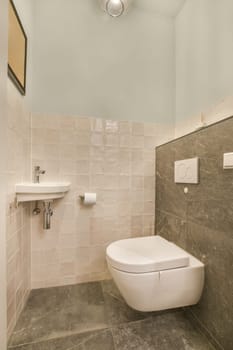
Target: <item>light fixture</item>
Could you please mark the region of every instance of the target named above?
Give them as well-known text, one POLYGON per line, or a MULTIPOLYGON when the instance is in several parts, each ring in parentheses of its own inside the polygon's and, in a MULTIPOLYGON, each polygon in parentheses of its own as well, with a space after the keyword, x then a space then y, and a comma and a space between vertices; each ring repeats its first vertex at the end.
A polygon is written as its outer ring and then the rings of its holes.
POLYGON ((110 16, 114 17, 118 17, 122 15, 124 13, 125 7, 123 0, 108 0, 106 3, 106 11, 110 16))

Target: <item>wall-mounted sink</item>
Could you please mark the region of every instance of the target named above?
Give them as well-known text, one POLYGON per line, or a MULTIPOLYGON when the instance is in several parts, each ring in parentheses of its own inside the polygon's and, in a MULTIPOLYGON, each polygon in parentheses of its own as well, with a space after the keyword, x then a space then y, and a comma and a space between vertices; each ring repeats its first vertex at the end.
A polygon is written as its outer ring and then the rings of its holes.
POLYGON ((17 202, 21 202, 38 201, 43 200, 43 201, 56 199, 64 197, 65 193, 69 191, 70 187, 70 183, 68 182, 52 182, 50 183, 20 183, 15 185, 15 189, 17 198, 17 202))

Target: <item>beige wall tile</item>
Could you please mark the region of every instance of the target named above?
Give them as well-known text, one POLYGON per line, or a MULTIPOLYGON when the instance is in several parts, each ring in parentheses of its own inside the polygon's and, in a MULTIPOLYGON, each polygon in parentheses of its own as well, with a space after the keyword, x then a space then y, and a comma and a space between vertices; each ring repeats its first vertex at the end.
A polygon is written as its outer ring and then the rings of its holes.
POLYGON ((100 160, 91 160, 90 166, 90 170, 93 177, 94 175, 94 178, 96 174, 103 174, 104 172, 104 161, 100 160))
POLYGON ((77 174, 89 174, 90 170, 90 162, 87 160, 80 160, 76 162, 76 170, 77 174))
POLYGON ((143 189, 144 177, 142 176, 134 176, 133 174, 132 179, 132 189, 136 190, 143 189))
POLYGON ((145 149, 149 149, 154 150, 156 146, 158 141, 157 141, 155 137, 146 136, 145 138, 144 136, 144 147, 145 149))
POLYGON ((46 115, 45 115, 44 119, 44 123, 43 127, 47 129, 58 130, 61 128, 61 119, 65 120, 64 119, 64 117, 57 116, 53 115, 52 116, 46 115))
MULTIPOLYGON (((30 144, 31 140, 30 119, 30 114, 25 107, 25 103, 21 96, 9 80, 8 89, 8 128, 7 135, 8 143, 6 147, 8 162, 6 171, 8 180, 7 189, 7 284, 7 291, 8 313, 7 317, 8 327, 8 336, 10 336, 21 311, 26 301, 31 285, 30 275, 31 253, 29 204, 23 205, 21 203, 17 209, 12 205, 15 197, 15 183, 30 180, 31 167, 30 156, 30 144)), ((42 146, 35 145, 35 152, 37 156, 43 158, 44 145, 46 134, 46 130, 39 129, 33 130, 35 142, 41 142, 42 146)), ((41 120, 36 123, 39 128, 41 120)))
POLYGON ((107 146, 118 147, 119 145, 119 138, 118 134, 106 134, 105 137, 105 145, 107 146))
POLYGON ((139 123, 133 122, 132 125, 132 135, 139 135, 143 136, 144 134, 144 123, 139 123))
POLYGON ((60 117, 56 117, 59 119, 60 123, 60 129, 63 130, 64 130, 65 128, 66 132, 70 130, 69 129, 73 130, 75 127, 76 118, 75 117, 67 116, 58 116, 60 117))
POLYGON ((74 129, 66 129, 64 133, 64 130, 60 130, 60 141, 61 145, 68 144, 78 144, 77 140, 77 136, 74 129))
POLYGON ((75 274, 75 265, 74 261, 70 261, 72 262, 65 262, 60 264, 60 277, 63 278, 70 276, 74 276, 75 274))
POLYGON ((131 137, 130 139, 129 135, 123 135, 125 134, 121 135, 120 135, 119 139, 120 147, 127 147, 127 148, 131 147, 131 137))
POLYGON ((158 124, 146 123, 144 125, 144 135, 147 136, 155 136, 158 131, 159 133, 160 128, 156 125, 158 124))
POLYGON ((148 214, 153 215, 155 210, 155 205, 154 201, 145 201, 144 204, 144 214, 148 214))
POLYGON ((91 119, 87 117, 83 117, 83 118, 78 117, 77 119, 76 117, 75 123, 76 129, 80 131, 91 131, 91 119))
POLYGON ((114 120, 106 120, 105 123, 105 132, 108 133, 118 133, 119 131, 119 122, 114 120))
POLYGON ((99 118, 93 118, 92 121, 92 131, 95 132, 103 132, 104 130, 104 120, 99 118))
POLYGON ((107 268, 105 256, 105 246, 92 246, 94 247, 90 247, 90 269, 91 273, 101 273, 107 270, 107 268))
POLYGON ((85 160, 90 158, 90 147, 88 146, 77 146, 75 150, 74 148, 74 154, 73 159, 81 160, 85 160))
POLYGON ((91 138, 91 145, 94 146, 103 146, 104 144, 104 135, 101 133, 92 133, 91 138))
POLYGON ((125 134, 130 135, 131 131, 131 122, 125 121, 120 121, 119 124, 119 133, 121 134, 125 134))
MULTIPOLYGON (((60 180, 72 182, 71 190, 62 200, 54 202, 54 212, 51 231, 43 231, 41 218, 32 218, 32 284, 34 288, 99 280, 109 277, 106 264, 105 253, 106 245, 119 239, 154 234, 155 168, 155 156, 154 147, 157 142, 156 138, 159 133, 159 125, 81 117, 56 117, 58 122, 53 125, 51 121, 46 127, 40 122, 35 120, 41 116, 33 116, 33 127, 39 131, 33 131, 32 142, 32 158, 34 163, 40 159, 42 165, 47 167, 47 175, 51 180, 58 172, 60 180), (84 205, 78 196, 89 191, 97 192, 97 201, 96 205, 88 207, 84 205), (52 141, 50 145, 55 146, 59 149, 59 154, 53 153, 51 166, 44 155, 49 143, 45 136, 47 132, 51 134, 52 141), (40 260, 47 261, 50 272, 50 280, 45 274, 45 265, 40 260), (37 142, 40 137, 44 140, 42 145, 38 146, 37 142), (60 130, 60 139, 56 132, 60 130), (66 127, 61 129, 62 122, 66 127)), ((15 233, 9 230, 9 239, 15 233)), ((7 219, 15 221, 15 216, 7 219)), ((11 223, 14 231, 15 224, 11 223)))
POLYGON ((131 136, 131 142, 132 148, 143 148, 144 144, 144 137, 142 136, 137 136, 133 135, 135 136, 131 136))
POLYGON ((76 142, 73 143, 76 143, 79 147, 79 145, 82 146, 86 146, 90 145, 91 138, 91 134, 88 132, 76 132, 75 139, 76 142))

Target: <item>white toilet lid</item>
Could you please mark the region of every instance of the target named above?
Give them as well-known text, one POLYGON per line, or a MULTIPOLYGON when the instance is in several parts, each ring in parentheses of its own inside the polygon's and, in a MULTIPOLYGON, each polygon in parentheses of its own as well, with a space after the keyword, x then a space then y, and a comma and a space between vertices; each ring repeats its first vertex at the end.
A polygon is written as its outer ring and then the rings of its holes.
POLYGON ((152 272, 170 269, 185 267, 189 265, 189 254, 174 244, 157 235, 157 236, 142 237, 122 240, 114 242, 108 246, 106 251, 108 263, 115 268, 122 271, 134 273, 141 273, 152 272))

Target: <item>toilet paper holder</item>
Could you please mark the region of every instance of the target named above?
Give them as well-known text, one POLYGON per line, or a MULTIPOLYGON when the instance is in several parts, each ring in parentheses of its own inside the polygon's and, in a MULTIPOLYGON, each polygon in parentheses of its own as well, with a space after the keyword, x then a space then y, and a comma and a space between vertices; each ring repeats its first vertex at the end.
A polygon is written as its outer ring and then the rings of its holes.
POLYGON ((96 193, 85 193, 80 195, 79 196, 79 197, 83 204, 86 205, 91 206, 96 204, 97 197, 96 193))

